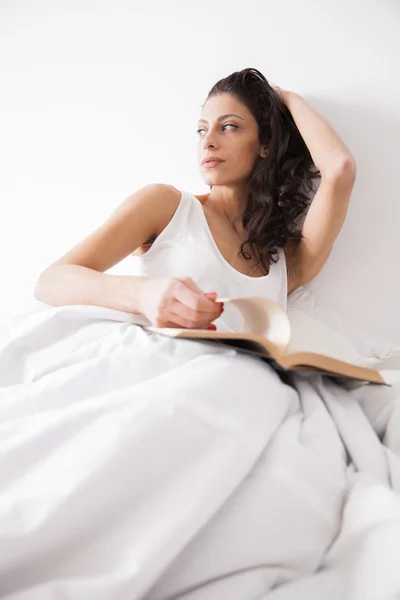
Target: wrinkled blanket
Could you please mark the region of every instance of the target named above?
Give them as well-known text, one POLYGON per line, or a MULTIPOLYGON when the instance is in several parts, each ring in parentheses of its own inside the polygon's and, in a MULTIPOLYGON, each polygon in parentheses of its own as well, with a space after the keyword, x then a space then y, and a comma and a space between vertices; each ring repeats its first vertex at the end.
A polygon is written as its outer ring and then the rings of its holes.
POLYGON ((43 310, 0 320, 0 597, 9 600, 169 600, 173 598, 220 600, 247 600, 267 597, 273 600, 350 598, 360 600, 396 598, 400 597, 400 382, 400 358, 393 357, 379 366, 393 374, 393 387, 359 384, 346 387, 321 374, 296 372, 283 377, 261 359, 208 343, 173 339, 149 332, 134 323, 128 314, 98 307, 70 306, 43 310))

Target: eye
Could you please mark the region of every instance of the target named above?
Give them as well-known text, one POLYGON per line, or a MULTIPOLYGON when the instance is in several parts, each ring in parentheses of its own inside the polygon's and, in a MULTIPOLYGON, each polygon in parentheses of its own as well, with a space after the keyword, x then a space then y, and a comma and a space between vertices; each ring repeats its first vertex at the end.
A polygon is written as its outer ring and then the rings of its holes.
POLYGON ((224 124, 223 128, 227 126, 234 127, 234 128, 238 128, 239 127, 233 124, 231 124, 227 123, 229 124, 224 124))
MULTIPOLYGON (((237 125, 227 123, 223 125, 223 129, 228 126, 236 128, 238 128, 238 126, 235 126, 237 125)), ((197 134, 200 134, 201 131, 204 131, 204 129, 198 129, 197 132, 197 134)))

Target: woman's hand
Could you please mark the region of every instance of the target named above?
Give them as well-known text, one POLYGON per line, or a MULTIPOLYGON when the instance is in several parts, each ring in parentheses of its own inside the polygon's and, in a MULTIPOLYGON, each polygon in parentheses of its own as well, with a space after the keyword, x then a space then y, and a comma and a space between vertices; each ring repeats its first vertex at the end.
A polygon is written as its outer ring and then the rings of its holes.
POLYGON ((286 106, 288 106, 289 101, 290 97, 298 95, 293 92, 284 89, 277 86, 271 86, 271 87, 282 101, 283 101, 286 106))
MULTIPOLYGON (((202 329, 209 328, 211 322, 221 315, 223 308, 222 303, 215 302, 216 294, 212 293, 206 294, 199 288, 191 278, 176 278, 166 277, 164 278, 150 278, 144 282, 140 295, 140 303, 141 311, 155 327, 170 327, 202 329)), ((216 329, 215 324, 211 328, 216 329)))

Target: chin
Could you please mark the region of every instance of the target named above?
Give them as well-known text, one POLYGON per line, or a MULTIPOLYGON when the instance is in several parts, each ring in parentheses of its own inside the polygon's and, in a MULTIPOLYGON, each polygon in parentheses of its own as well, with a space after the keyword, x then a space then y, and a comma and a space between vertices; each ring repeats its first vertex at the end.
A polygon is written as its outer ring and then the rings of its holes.
POLYGON ((203 181, 207 184, 212 185, 219 183, 219 184, 223 183, 222 179, 227 179, 226 176, 223 178, 217 174, 211 173, 205 173, 207 174, 202 173, 202 177, 203 181))
POLYGON ((207 180, 203 178, 203 181, 205 185, 209 187, 214 186, 223 185, 223 182, 216 180, 217 179, 212 180, 211 178, 208 180, 207 180))

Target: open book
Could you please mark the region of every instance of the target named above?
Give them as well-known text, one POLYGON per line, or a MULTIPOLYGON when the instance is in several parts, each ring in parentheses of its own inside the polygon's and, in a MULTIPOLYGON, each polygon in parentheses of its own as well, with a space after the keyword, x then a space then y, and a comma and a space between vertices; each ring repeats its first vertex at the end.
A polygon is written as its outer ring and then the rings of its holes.
POLYGON ((344 339, 337 335, 330 329, 301 311, 290 309, 286 312, 275 302, 259 297, 249 297, 245 298, 217 298, 215 302, 222 302, 235 308, 238 314, 240 324, 237 331, 215 331, 199 329, 145 327, 151 331, 172 337, 207 341, 231 346, 240 351, 258 356, 274 364, 277 369, 282 371, 297 370, 311 370, 341 378, 357 380, 386 385, 390 385, 379 372, 368 366, 368 359, 362 358, 344 339))

